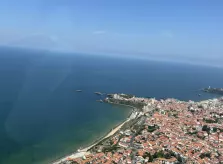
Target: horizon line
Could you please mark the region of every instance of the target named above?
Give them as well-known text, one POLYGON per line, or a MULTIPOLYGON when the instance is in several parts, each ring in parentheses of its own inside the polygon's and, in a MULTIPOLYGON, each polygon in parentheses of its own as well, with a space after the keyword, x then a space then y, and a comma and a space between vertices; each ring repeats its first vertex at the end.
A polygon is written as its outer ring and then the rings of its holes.
POLYGON ((22 50, 37 51, 41 51, 45 52, 54 53, 61 54, 59 53, 72 55, 76 54, 83 55, 88 55, 93 56, 91 55, 98 56, 108 57, 117 58, 132 59, 141 60, 154 61, 158 62, 177 63, 181 64, 179 63, 190 65, 198 66, 202 66, 214 68, 223 69, 223 66, 218 64, 210 64, 203 62, 192 62, 187 60, 183 60, 175 59, 177 60, 172 59, 159 57, 149 56, 148 57, 144 56, 130 55, 126 55, 119 53, 109 53, 95 52, 89 53, 91 52, 72 51, 67 50, 52 49, 40 48, 17 46, 4 45, 0 45, 0 48, 15 49, 22 50))

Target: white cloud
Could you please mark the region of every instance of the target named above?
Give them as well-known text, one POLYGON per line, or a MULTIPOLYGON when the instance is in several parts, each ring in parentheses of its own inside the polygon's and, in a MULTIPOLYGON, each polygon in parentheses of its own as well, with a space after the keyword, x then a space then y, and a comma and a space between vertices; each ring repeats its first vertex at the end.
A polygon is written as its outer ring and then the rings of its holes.
POLYGON ((161 31, 161 36, 168 38, 173 38, 174 36, 172 32, 168 31, 163 31, 162 33, 161 31))
POLYGON ((107 32, 103 30, 97 30, 99 31, 94 31, 93 34, 98 35, 105 34, 107 32))

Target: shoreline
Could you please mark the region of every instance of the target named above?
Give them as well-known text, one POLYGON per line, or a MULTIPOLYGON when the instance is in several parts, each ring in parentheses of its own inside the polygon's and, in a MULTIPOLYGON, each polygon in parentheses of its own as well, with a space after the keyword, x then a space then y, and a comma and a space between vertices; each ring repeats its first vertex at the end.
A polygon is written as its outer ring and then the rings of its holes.
MULTIPOLYGON (((89 150, 93 148, 93 147, 101 142, 106 139, 112 136, 118 132, 125 124, 133 119, 137 118, 139 113, 138 112, 140 111, 136 111, 137 108, 133 106, 129 105, 115 103, 107 101, 105 103, 113 104, 116 105, 125 106, 133 109, 128 113, 130 113, 128 117, 114 127, 109 130, 110 131, 104 134, 106 135, 104 135, 90 144, 90 145, 76 151, 57 160, 50 162, 53 164, 59 164, 68 160, 71 159, 79 158, 84 156, 90 154, 90 152, 89 150), (137 116, 134 116, 133 114, 136 113, 137 113, 137 116), (133 118, 131 118, 132 115, 135 117, 133 118)), ((197 101, 197 103, 209 103, 207 102, 214 99, 205 99, 207 100, 197 101)), ((173 100, 177 100, 179 99, 175 99, 173 100)), ((185 102, 190 102, 188 101, 187 101, 185 102)))
POLYGON ((50 162, 52 164, 59 164, 59 163, 64 161, 68 159, 69 158, 78 158, 80 155, 80 157, 88 154, 89 152, 87 151, 99 143, 103 140, 113 135, 119 130, 120 130, 122 126, 126 123, 131 120, 130 117, 133 114, 135 107, 129 105, 113 103, 112 102, 108 102, 108 103, 117 105, 124 106, 131 108, 133 109, 129 112, 128 117, 113 127, 107 132, 98 139, 93 141, 93 142, 81 149, 77 149, 77 150, 64 156, 60 158, 50 162))
POLYGON ((134 111, 135 107, 130 105, 121 104, 110 102, 106 102, 106 103, 118 105, 118 106, 121 105, 119 106, 124 106, 128 107, 133 108, 134 111))

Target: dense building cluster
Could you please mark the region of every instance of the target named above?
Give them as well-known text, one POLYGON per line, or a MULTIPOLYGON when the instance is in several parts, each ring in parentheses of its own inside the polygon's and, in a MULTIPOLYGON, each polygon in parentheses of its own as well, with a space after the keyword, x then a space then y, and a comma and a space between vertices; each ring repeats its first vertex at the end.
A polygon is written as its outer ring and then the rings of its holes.
POLYGON ((109 164, 113 163, 122 164, 153 164, 174 164, 178 163, 199 164, 216 164, 223 163, 223 99, 213 99, 205 101, 197 102, 190 101, 188 102, 181 101, 174 99, 158 100, 150 98, 139 98, 132 96, 124 96, 115 94, 106 100, 126 102, 133 104, 138 102, 145 103, 145 106, 138 110, 139 113, 135 119, 125 125, 116 133, 112 136, 99 143, 90 149, 88 154, 78 158, 69 158, 63 163, 94 164, 98 164, 102 163, 109 164))

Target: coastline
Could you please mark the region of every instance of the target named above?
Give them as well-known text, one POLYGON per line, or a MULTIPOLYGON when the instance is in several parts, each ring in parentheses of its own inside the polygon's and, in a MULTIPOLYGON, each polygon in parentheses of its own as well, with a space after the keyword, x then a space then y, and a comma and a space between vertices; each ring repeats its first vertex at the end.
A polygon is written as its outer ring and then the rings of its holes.
MULTIPOLYGON (((95 147, 93 146, 99 145, 104 142, 107 142, 107 139, 112 136, 118 133, 120 129, 130 121, 131 123, 131 120, 139 118, 141 115, 142 117, 142 113, 138 111, 136 111, 137 108, 133 106, 129 105, 115 103, 108 101, 106 101, 106 103, 123 106, 125 106, 132 109, 129 116, 123 121, 117 125, 104 135, 92 143, 88 146, 84 147, 83 149, 79 149, 75 152, 60 159, 54 162, 51 163, 54 164, 60 164, 66 161, 73 160, 77 158, 86 159, 85 156, 86 156, 92 153, 94 150, 90 150, 95 147)), ((209 102, 215 101, 215 99, 208 99, 206 100, 195 102, 192 101, 192 105, 194 103, 196 103, 196 105, 203 104, 210 104, 209 102)), ((174 102, 178 103, 181 101, 176 99, 175 99, 172 99, 168 100, 167 101, 166 105, 167 105, 170 100, 174 102)), ((148 101, 148 105, 150 103, 149 99, 148 101)), ((188 104, 191 102, 189 101, 186 103, 188 104)), ((188 111, 188 107, 187 106, 186 111, 188 111)), ((138 100, 138 99, 136 100, 141 101, 140 99, 138 100)), ((152 108, 153 110, 156 108, 152 108)), ((149 107, 147 106, 146 106, 147 108, 149 107)), ((144 120, 145 122, 145 117, 144 120)), ((161 103, 163 103, 162 101, 161 103)))
POLYGON ((133 114, 135 107, 129 105, 121 104, 120 104, 109 102, 111 104, 123 106, 127 107, 132 108, 128 115, 129 116, 122 121, 114 126, 107 132, 99 138, 100 139, 95 140, 83 148, 82 149, 78 149, 72 153, 70 153, 67 155, 55 160, 50 162, 52 164, 59 164, 59 163, 64 161, 68 159, 69 158, 77 158, 81 156, 87 155, 89 152, 87 151, 99 143, 103 140, 113 135, 121 129, 124 124, 131 120, 130 117, 133 114))
POLYGON ((111 102, 107 102, 110 104, 114 104, 120 106, 124 106, 129 107, 135 109, 135 107, 130 105, 120 104, 111 102))

